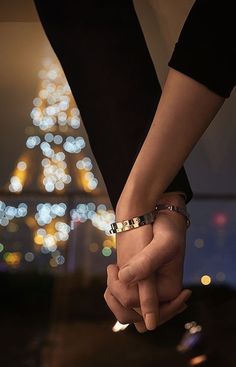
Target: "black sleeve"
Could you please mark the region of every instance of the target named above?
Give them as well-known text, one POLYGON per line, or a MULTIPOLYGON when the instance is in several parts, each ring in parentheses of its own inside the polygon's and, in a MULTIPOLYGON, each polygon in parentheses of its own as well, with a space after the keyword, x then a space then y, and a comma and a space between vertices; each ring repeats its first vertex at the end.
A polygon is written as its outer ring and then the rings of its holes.
MULTIPOLYGON (((84 125, 88 134, 91 147, 104 180, 113 207, 115 207, 137 156, 151 125, 161 93, 161 88, 134 9, 132 0, 92 0, 80 1, 68 0, 58 5, 58 0, 34 0, 46 34, 61 64, 81 113, 84 125)), ((192 196, 192 192, 184 168, 182 168, 166 191, 182 191, 186 193, 188 202, 192 196)))
POLYGON ((217 94, 225 98, 229 97, 236 83, 236 63, 235 26, 236 4, 236 0, 196 0, 185 22, 171 58, 168 64, 171 67, 189 76, 204 85, 217 94))

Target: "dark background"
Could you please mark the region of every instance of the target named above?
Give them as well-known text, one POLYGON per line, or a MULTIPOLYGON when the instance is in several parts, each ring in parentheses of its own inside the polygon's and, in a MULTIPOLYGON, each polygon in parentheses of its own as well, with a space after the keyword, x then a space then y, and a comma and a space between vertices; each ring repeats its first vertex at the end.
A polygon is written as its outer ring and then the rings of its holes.
MULTIPOLYGON (((115 259, 114 251, 111 257, 105 258, 100 253, 95 255, 88 261, 83 248, 95 233, 91 225, 87 224, 81 244, 82 249, 77 252, 76 263, 72 274, 68 274, 65 266, 60 273, 32 267, 25 272, 20 269, 8 269, 0 273, 1 305, 0 313, 1 327, 1 359, 4 366, 85 366, 93 366, 97 364, 105 366, 135 363, 138 366, 188 366, 192 357, 191 353, 198 355, 202 353, 208 355, 208 365, 228 367, 235 365, 236 356, 233 348, 236 332, 234 309, 235 303, 236 269, 235 263, 236 247, 236 200, 235 138, 236 134, 235 119, 235 107, 236 97, 235 90, 208 130, 194 149, 185 166, 195 197, 188 206, 192 219, 192 225, 188 231, 184 281, 186 285, 192 287, 193 294, 189 309, 180 316, 160 328, 157 332, 140 335, 130 326, 126 331, 115 334, 110 330, 115 321, 103 302, 103 293, 105 285, 105 269, 107 264, 115 259), (184 323, 194 320, 203 326, 200 345, 194 345, 190 354, 182 355, 175 350, 184 332, 184 323), (210 276, 212 283, 208 286, 203 286, 200 279, 204 275, 210 276)), ((41 67, 42 57, 54 56, 39 22, 31 0, 0 1, 0 102, 1 122, 0 149, 1 163, 0 188, 3 189, 7 183, 18 158, 26 149, 25 144, 27 128, 32 124, 30 114, 33 99, 38 93, 38 72, 41 67)), ((97 167, 96 169, 102 193, 100 197, 110 205, 97 167)), ((158 54, 151 46, 151 50, 155 65, 158 69, 158 54)), ((157 35, 151 34, 155 28, 145 28, 149 38, 157 35)), ((1 239, 6 237, 6 228, 0 228, 1 239)), ((151 24, 156 17, 149 14, 151 24)), ((136 1, 137 7, 142 8, 140 1, 136 1)), ((84 136, 83 127, 79 133, 84 136)), ((100 237, 98 242, 101 246, 102 241, 100 237)))

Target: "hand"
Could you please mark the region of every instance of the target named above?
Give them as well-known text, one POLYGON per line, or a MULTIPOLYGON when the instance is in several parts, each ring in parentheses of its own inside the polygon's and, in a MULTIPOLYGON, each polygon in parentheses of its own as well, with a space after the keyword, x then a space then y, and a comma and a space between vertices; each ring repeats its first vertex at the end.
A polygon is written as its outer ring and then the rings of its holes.
MULTIPOLYGON (((128 288, 126 284, 122 282, 118 279, 118 272, 119 270, 117 264, 112 264, 108 266, 108 286, 104 294, 104 297, 106 301, 108 306, 114 314, 116 318, 120 323, 125 324, 133 322, 135 325, 137 330, 141 333, 147 331, 147 329, 143 321, 143 317, 140 308, 136 308, 132 309, 124 306, 117 300, 113 294, 117 294, 117 292, 121 292, 125 295, 130 292, 130 299, 132 299, 134 304, 139 302, 138 297, 137 287, 128 288)), ((163 303, 160 306, 158 325, 159 326, 183 311, 187 308, 186 301, 190 296, 192 292, 187 289, 181 291, 179 295, 173 300, 169 302, 163 303)), ((131 303, 127 299, 127 303, 128 307, 131 303)))
MULTIPOLYGON (((130 260, 124 265, 120 266, 120 270, 118 276, 121 281, 131 285, 132 284, 136 284, 150 276, 154 273, 156 276, 156 280, 159 298, 159 300, 163 302, 174 298, 178 295, 182 288, 182 284, 183 266, 185 250, 186 228, 185 219, 179 214, 166 211, 159 213, 153 225, 153 238, 141 251, 137 252, 135 256, 130 256, 130 260)), ((122 251, 124 251, 124 244, 122 243, 122 251)), ((127 259, 127 252, 124 257, 127 259)))
MULTIPOLYGON (((133 230, 121 233, 117 235, 117 249, 118 265, 121 269, 119 274, 122 285, 127 279, 127 267, 124 265, 129 265, 128 275, 130 276, 130 269, 133 274, 133 284, 127 285, 128 289, 123 287, 117 281, 114 276, 108 276, 108 289, 104 294, 109 306, 116 315, 118 306, 119 313, 122 317, 122 307, 125 316, 127 319, 127 308, 135 308, 136 314, 132 312, 133 320, 130 314, 130 322, 135 322, 135 326, 143 329, 143 323, 140 325, 140 317, 137 318, 137 314, 142 315, 145 320, 148 329, 154 329, 161 320, 158 310, 158 303, 167 302, 174 299, 180 292, 182 288, 182 272, 185 243, 186 224, 184 218, 177 213, 161 212, 156 219, 153 226, 149 225, 133 230), (114 310, 114 299, 111 307, 111 295, 117 302, 114 310), (146 321, 145 314, 151 314, 146 321)), ((183 203, 175 202, 172 195, 171 200, 172 203, 183 207, 183 203)), ((165 203, 169 199, 165 197, 165 203)), ((183 200, 179 198, 175 200, 183 200)))
MULTIPOLYGON (((118 271, 121 266, 127 263, 134 256, 138 253, 152 240, 153 236, 152 225, 146 225, 146 226, 138 228, 134 231, 130 231, 117 234, 116 238, 117 252, 117 275, 110 265, 107 270, 108 274, 108 288, 104 295, 106 302, 117 318, 121 322, 125 320, 129 323, 134 322, 136 328, 140 333, 147 330, 143 321, 142 312, 140 308, 139 294, 138 285, 125 287, 127 286, 118 280, 118 271), (128 308, 130 309, 131 313, 127 313, 128 308), (133 307, 136 311, 132 310, 133 307)), ((153 288, 151 292, 152 297, 156 298, 156 288, 153 280, 148 280, 144 282, 148 285, 153 288)), ((152 301, 157 304, 157 299, 152 301)), ((158 307, 156 307, 156 311, 158 314, 158 307)), ((140 292, 142 297, 143 292, 140 292)))

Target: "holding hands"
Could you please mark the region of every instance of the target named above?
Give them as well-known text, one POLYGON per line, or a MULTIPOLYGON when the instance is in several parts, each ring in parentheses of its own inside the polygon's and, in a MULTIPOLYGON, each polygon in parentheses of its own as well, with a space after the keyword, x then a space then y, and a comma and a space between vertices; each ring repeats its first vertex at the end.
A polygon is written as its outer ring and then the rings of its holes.
MULTIPOLYGON (((186 302, 192 293, 189 289, 182 290, 182 281, 186 234, 186 219, 177 213, 168 211, 159 212, 153 224, 149 224, 129 231, 118 233, 116 238, 117 244, 117 264, 109 265, 107 269, 107 287, 104 296, 108 306, 114 314, 118 321, 123 324, 130 323, 134 323, 136 328, 139 332, 143 332, 154 329, 159 325, 167 321, 187 308, 186 302)), ((183 208, 185 205, 184 199, 178 194, 163 194, 158 203, 165 203, 175 205, 183 208)), ((127 218, 128 209, 120 202, 116 212, 116 216, 117 220, 123 220, 127 218)))

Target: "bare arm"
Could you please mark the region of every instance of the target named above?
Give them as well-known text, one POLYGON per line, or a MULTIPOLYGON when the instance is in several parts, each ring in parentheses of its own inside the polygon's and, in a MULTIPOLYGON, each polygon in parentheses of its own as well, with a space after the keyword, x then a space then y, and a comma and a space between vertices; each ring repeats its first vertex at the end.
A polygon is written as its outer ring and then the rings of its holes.
POLYGON ((224 102, 224 98, 213 92, 204 85, 185 75, 171 68, 169 72, 157 110, 152 124, 147 136, 131 171, 123 190, 117 206, 117 216, 124 220, 126 216, 130 217, 152 209, 155 205, 159 196, 161 195, 178 171, 193 148, 209 125, 224 102))
MULTIPOLYGON (((197 0, 194 5, 186 21, 171 59, 168 64, 171 68, 152 125, 126 182, 116 208, 116 216, 119 221, 153 209, 158 199, 168 201, 179 206, 184 206, 183 199, 173 193, 169 198, 161 195, 176 174, 186 158, 209 125, 231 91, 235 84, 235 49, 232 45, 234 41, 234 32, 235 23, 233 17, 235 5, 235 0, 227 0, 227 6, 222 6, 222 1, 208 0, 197 0)), ((153 329, 160 319, 159 306, 172 300, 181 291, 185 244, 186 225, 180 215, 172 212, 163 212, 158 215, 152 227, 144 226, 133 231, 128 231, 117 236, 118 265, 120 270, 118 274, 119 281, 123 284, 136 284, 138 291, 139 305, 142 311, 142 315, 147 329, 153 329), (151 321, 145 317, 152 314, 151 321)), ((121 313, 125 315, 129 304, 132 309, 134 300, 130 291, 118 289, 117 282, 113 296, 122 304, 125 298, 124 309, 121 313)), ((129 322, 136 322, 131 316, 129 322)))

